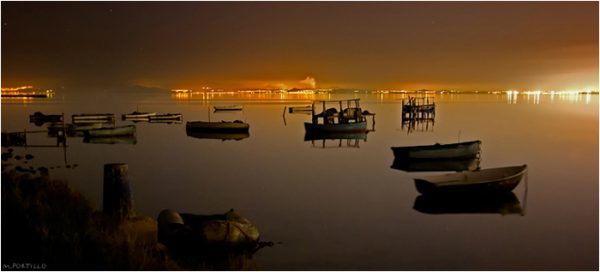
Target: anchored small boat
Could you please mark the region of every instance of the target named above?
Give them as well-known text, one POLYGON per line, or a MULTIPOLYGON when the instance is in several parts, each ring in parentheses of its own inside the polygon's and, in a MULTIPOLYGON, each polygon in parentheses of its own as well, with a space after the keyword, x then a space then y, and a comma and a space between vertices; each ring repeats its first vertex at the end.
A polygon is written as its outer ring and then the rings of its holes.
POLYGON ((311 105, 308 105, 304 106, 299 106, 289 107, 288 109, 289 113, 304 113, 308 114, 312 111, 312 107, 311 105))
POLYGON ((134 111, 134 112, 127 114, 123 114, 122 116, 122 120, 139 121, 148 121, 150 116, 155 116, 158 114, 155 112, 142 112, 134 111))
POLYGON ((465 159, 478 157, 480 150, 481 141, 477 140, 477 141, 462 142, 449 144, 440 144, 419 146, 401 147, 391 147, 394 154, 395 158, 414 159, 465 159))
POLYGON ((72 137, 85 137, 86 131, 94 129, 99 129, 103 127, 103 123, 83 123, 75 124, 65 123, 59 122, 61 123, 52 123, 48 125, 48 136, 56 137, 61 131, 65 132, 67 136, 72 137))
POLYGON ((207 122, 203 121, 192 121, 186 123, 186 130, 198 132, 200 131, 211 132, 249 132, 249 124, 242 122, 244 121, 236 120, 234 121, 207 122))
POLYGON ((136 131, 136 127, 133 125, 129 125, 127 126, 114 127, 106 128, 92 129, 87 131, 86 134, 87 137, 108 137, 125 136, 134 135, 136 131))
POLYGON ((475 171, 470 171, 420 178, 415 179, 415 185, 418 191, 422 194, 430 194, 434 193, 453 194, 503 193, 510 192, 518 185, 527 170, 527 165, 513 166, 487 169, 475 171))
POLYGON ((107 114, 84 114, 72 115, 72 122, 75 123, 102 123, 113 122, 114 120, 114 114, 110 113, 105 113, 107 114))
POLYGON ((36 126, 40 126, 48 122, 59 122, 63 121, 63 115, 47 115, 42 113, 38 111, 33 114, 29 116, 29 119, 30 123, 34 123, 36 126))
POLYGON ((312 117, 312 121, 304 123, 306 133, 364 133, 368 132, 366 118, 360 108, 360 99, 351 99, 349 100, 340 100, 314 101, 311 107, 312 117), (315 115, 316 105, 321 103, 323 112, 315 115), (327 108, 327 103, 334 103, 339 106, 339 110, 335 108, 327 108))
POLYGON ((165 114, 159 114, 153 115, 148 117, 150 121, 165 120, 181 121, 182 117, 182 114, 180 113, 169 113, 165 114))
POLYGON ((249 137, 250 136, 248 132, 221 132, 217 131, 217 132, 204 131, 189 130, 190 129, 186 130, 186 135, 189 137, 197 138, 202 139, 216 139, 225 141, 228 140, 233 140, 238 141, 249 137))
POLYGON ((241 111, 243 108, 243 106, 239 105, 216 105, 218 106, 213 106, 215 111, 241 111))

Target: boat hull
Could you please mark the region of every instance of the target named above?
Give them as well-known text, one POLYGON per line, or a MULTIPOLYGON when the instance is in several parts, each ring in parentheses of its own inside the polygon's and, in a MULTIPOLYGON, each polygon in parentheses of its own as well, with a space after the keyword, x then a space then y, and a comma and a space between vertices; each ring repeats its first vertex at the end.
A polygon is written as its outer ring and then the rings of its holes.
POLYGON ((466 142, 442 145, 440 144, 424 146, 404 147, 393 147, 391 148, 394 154, 395 158, 408 159, 420 159, 424 160, 431 159, 465 159, 478 157, 480 150, 481 141, 469 141, 471 142, 466 142))
POLYGON ((230 132, 233 133, 247 133, 249 130, 249 124, 240 121, 228 122, 212 122, 197 121, 193 122, 186 122, 186 130, 190 131, 199 132, 210 132, 217 133, 215 132, 226 133, 230 132))
POLYGON ((151 121, 166 120, 181 120, 182 118, 182 114, 163 114, 161 115, 156 115, 150 116, 147 118, 151 121))
POLYGON ((364 133, 368 132, 367 128, 367 124, 366 120, 361 122, 342 124, 317 124, 305 122, 304 124, 306 133, 364 133))
POLYGON ((307 114, 312 112, 312 106, 298 106, 296 107, 289 107, 288 111, 290 112, 288 113, 303 113, 307 114))
POLYGON ((527 169, 527 165, 519 166, 496 168, 477 171, 463 172, 415 179, 416 190, 422 194, 482 194, 505 193, 510 192, 518 185, 527 169))
POLYGON ((216 139, 225 141, 226 140, 233 140, 238 141, 250 137, 249 133, 245 132, 232 132, 228 133, 224 132, 197 131, 193 130, 186 130, 186 135, 189 137, 197 138, 202 139, 216 139))
POLYGON ((127 114, 123 114, 122 117, 123 120, 138 121, 148 121, 149 117, 157 115, 157 113, 153 112, 132 112, 134 113, 127 114))
POLYGON ((242 110, 242 106, 235 105, 232 105, 228 106, 213 106, 214 110, 217 111, 240 111, 242 110))

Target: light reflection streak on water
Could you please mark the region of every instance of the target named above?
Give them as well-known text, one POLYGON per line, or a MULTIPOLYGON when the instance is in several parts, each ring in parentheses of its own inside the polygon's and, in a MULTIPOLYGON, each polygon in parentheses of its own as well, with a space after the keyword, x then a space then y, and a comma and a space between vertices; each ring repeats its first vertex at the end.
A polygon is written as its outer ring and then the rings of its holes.
POLYGON ((551 104, 555 102, 555 99, 562 101, 573 103, 585 102, 585 104, 590 104, 591 98, 594 93, 590 91, 581 92, 579 91, 553 91, 545 92, 537 90, 535 91, 527 91, 520 93, 517 91, 510 90, 505 92, 506 94, 506 102, 509 104, 517 104, 519 95, 526 95, 526 104, 532 104, 536 105, 542 103, 542 96, 549 95, 549 101, 551 104))

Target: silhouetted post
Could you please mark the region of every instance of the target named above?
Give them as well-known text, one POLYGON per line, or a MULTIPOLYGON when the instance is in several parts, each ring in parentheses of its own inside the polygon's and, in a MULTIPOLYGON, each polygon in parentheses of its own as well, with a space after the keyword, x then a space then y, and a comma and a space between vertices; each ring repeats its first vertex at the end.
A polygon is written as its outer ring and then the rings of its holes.
POLYGON ((103 209, 104 213, 117 217, 121 219, 126 218, 132 215, 133 205, 132 195, 128 175, 128 165, 123 163, 104 164, 104 177, 103 200, 103 209))

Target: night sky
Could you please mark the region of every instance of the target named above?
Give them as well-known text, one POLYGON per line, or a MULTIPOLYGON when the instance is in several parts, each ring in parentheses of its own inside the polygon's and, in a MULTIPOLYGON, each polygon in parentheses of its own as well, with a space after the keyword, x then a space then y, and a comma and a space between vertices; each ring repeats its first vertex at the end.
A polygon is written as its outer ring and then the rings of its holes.
POLYGON ((1 49, 2 87, 32 85, 41 87, 72 86, 138 86, 168 88, 198 88, 205 85, 226 89, 258 87, 307 87, 313 77, 317 87, 329 88, 494 90, 525 89, 556 90, 598 88, 598 2, 175 2, 1 2, 2 34, 1 49))

